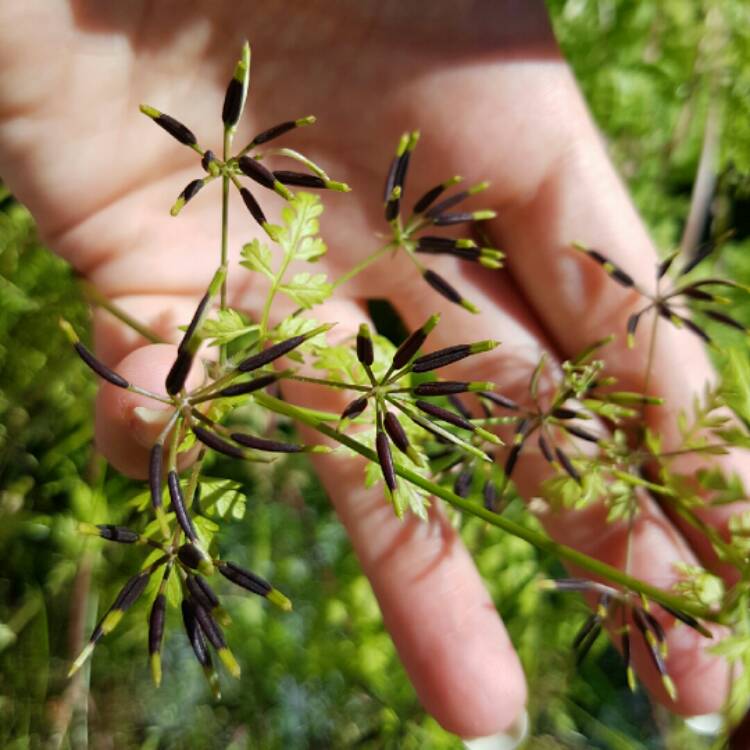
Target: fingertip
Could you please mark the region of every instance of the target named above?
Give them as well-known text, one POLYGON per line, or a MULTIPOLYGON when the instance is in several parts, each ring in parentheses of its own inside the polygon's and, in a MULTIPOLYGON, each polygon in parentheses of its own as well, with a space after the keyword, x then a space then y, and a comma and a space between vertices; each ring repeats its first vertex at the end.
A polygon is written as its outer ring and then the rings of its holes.
MULTIPOLYGON (((158 411, 168 412, 171 407, 142 395, 119 388, 107 382, 102 382, 96 400, 95 429, 96 447, 117 470, 134 479, 146 479, 148 474, 148 456, 150 448, 163 428, 163 421, 158 419, 158 411), (148 415, 138 412, 142 409, 148 411, 148 415)), ((160 395, 165 395, 164 381, 174 361, 177 350, 175 346, 168 344, 158 344, 141 347, 128 354, 113 368, 128 381, 160 395)), ((201 382, 202 376, 199 366, 194 365, 188 379, 188 387, 194 387, 201 382)))

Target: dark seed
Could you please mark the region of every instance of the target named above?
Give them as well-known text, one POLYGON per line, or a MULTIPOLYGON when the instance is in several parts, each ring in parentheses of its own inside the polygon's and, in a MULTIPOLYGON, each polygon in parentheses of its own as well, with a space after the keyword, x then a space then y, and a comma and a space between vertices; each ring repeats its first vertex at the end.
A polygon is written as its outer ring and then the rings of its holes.
POLYGON ((149 618, 149 626, 148 645, 150 654, 159 653, 164 631, 166 608, 166 598, 164 594, 159 593, 156 597, 152 606, 149 618))
POLYGON ((272 590, 272 586, 265 580, 250 571, 243 568, 231 562, 219 562, 218 569, 222 575, 233 583, 251 592, 265 597, 272 590))
POLYGON ((226 643, 221 629, 207 610, 202 607, 198 602, 194 602, 194 610, 195 618, 200 626, 209 643, 217 650, 226 648, 226 643))
POLYGON ((554 457, 551 450, 547 440, 544 436, 540 434, 538 438, 538 444, 541 452, 545 459, 550 463, 554 462, 554 457))
POLYGON ((81 342, 75 342, 74 347, 80 358, 84 361, 87 366, 103 379, 118 387, 125 388, 129 387, 128 381, 98 360, 81 342))
POLYGON ((557 458, 564 469, 576 482, 581 483, 581 479, 580 475, 573 465, 570 459, 560 448, 556 448, 555 451, 557 458))
POLYGON ((302 344, 308 338, 304 335, 298 335, 278 343, 246 359, 239 364, 237 368, 240 372, 248 372, 259 368, 277 359, 291 351, 302 344))
POLYGON ((461 304, 463 299, 457 290, 453 287, 441 276, 431 270, 426 270, 423 275, 426 282, 441 295, 450 301, 456 304, 461 304))
POLYGON ((474 222, 474 214, 471 212, 456 212, 454 213, 443 214, 433 217, 433 223, 437 226, 447 226, 461 223, 474 222))
POLYGON ((410 444, 407 436, 397 416, 392 411, 387 411, 384 418, 384 428, 391 440, 402 453, 407 453, 410 444))
POLYGON ((202 576, 189 574, 186 579, 186 586, 192 597, 202 606, 209 611, 219 606, 219 600, 212 588, 209 585, 202 576))
POLYGON ((394 470, 392 456, 388 439, 384 431, 378 429, 376 437, 376 449, 382 473, 386 484, 390 491, 393 492, 397 486, 396 476, 394 470))
POLYGON ((451 404, 465 419, 470 420, 473 416, 471 412, 457 395, 452 394, 448 394, 448 399, 451 404))
POLYGON ((552 412, 552 416, 558 419, 565 420, 578 418, 579 412, 568 408, 561 407, 553 410, 552 412))
POLYGON ((242 449, 224 440, 202 427, 195 425, 191 428, 199 441, 210 448, 218 452, 233 458, 243 459, 245 457, 242 449))
POLYGON ((277 441, 262 438, 245 433, 231 433, 231 439, 243 446, 263 451, 286 453, 295 453, 304 450, 304 446, 295 444, 277 441))
POLYGON ((461 470, 454 481, 453 489, 454 493, 460 497, 464 498, 469 494, 473 480, 474 474, 473 470, 469 468, 461 470))
POLYGON ((194 545, 188 542, 180 546, 177 552, 178 559, 190 569, 197 569, 205 559, 204 554, 194 545))
POLYGON ((228 386, 219 391, 217 395, 220 397, 231 397, 248 394, 264 388, 273 383, 278 379, 278 374, 271 374, 259 377, 252 380, 228 386))
POLYGON ((157 443, 152 446, 150 453, 149 468, 149 482, 152 506, 156 509, 162 506, 161 480, 162 474, 162 467, 163 447, 163 443, 157 443))
POLYGON ((142 572, 132 577, 125 585, 118 595, 110 611, 114 609, 126 610, 133 605, 144 591, 148 582, 150 576, 149 572, 142 572))
POLYGON ((711 638, 713 637, 710 631, 695 618, 688 614, 672 608, 663 604, 659 604, 662 608, 674 617, 707 637, 711 638))
POLYGON ((498 495, 498 491, 495 483, 488 479, 483 486, 483 496, 484 506, 487 510, 495 512, 496 508, 496 504, 498 495))
POLYGON ((213 151, 209 150, 206 150, 201 160, 201 165, 204 171, 209 171, 209 166, 211 162, 216 161, 216 157, 213 151))
POLYGON ((184 498, 177 473, 173 470, 169 470, 167 477, 167 483, 170 496, 172 509, 181 528, 187 538, 192 541, 196 541, 197 537, 194 526, 184 503, 184 498))
POLYGON ((445 211, 466 200, 470 194, 468 191, 462 191, 447 198, 433 206, 426 214, 427 217, 433 219, 437 217, 445 211))
POLYGON ((176 358, 167 376, 165 383, 165 387, 168 394, 175 395, 181 391, 186 381, 193 363, 194 354, 184 349, 178 351, 176 358))
POLYGON ((253 158, 247 156, 243 156, 238 159, 238 165, 243 173, 263 186, 273 191, 275 178, 272 172, 260 162, 253 158))
POLYGON ((120 543, 130 544, 139 540, 140 536, 139 534, 127 528, 106 524, 96 525, 99 530, 101 538, 120 543))
POLYGON ((240 191, 241 196, 246 206, 251 214, 258 224, 262 225, 266 223, 266 218, 256 199, 248 189, 243 187, 240 191))
POLYGON ((518 459, 523 447, 523 443, 519 443, 512 446, 508 453, 504 467, 504 472, 506 479, 510 479, 518 459))
POLYGON ((198 661, 203 667, 211 667, 211 661, 206 642, 198 624, 195 614, 195 605, 188 599, 183 599, 181 606, 183 621, 188 639, 198 661))
POLYGON ((358 360, 362 365, 371 366, 374 361, 374 352, 372 340, 370 336, 359 333, 356 338, 356 351, 358 360))
POLYGON ((419 396, 443 396, 451 394, 465 393, 469 390, 471 383, 462 381, 437 381, 433 382, 421 383, 412 389, 412 393, 419 396))
POLYGON ((425 372, 445 366, 461 360, 471 355, 472 353, 470 345, 458 345, 450 347, 444 348, 417 358, 412 365, 412 371, 418 373, 425 372))
POLYGON ((386 203, 385 216, 386 221, 390 222, 394 220, 398 217, 400 209, 400 198, 393 198, 386 203))
POLYGON ((700 247, 695 254, 678 273, 678 277, 685 275, 691 271, 701 262, 712 253, 716 247, 716 243, 710 242, 700 247))
POLYGON ((204 185, 202 178, 193 180, 184 188, 179 197, 183 199, 185 203, 189 202, 200 190, 204 185))
POLYGON ((197 144, 197 139, 191 130, 174 118, 166 114, 161 114, 157 117, 153 118, 155 123, 161 127, 181 143, 188 146, 193 146, 197 144))
POLYGON ((368 401, 367 397, 360 397, 349 403, 342 413, 341 419, 348 419, 356 417, 363 412, 367 405, 368 401))
POLYGON ((740 331, 745 332, 746 328, 739 322, 730 316, 722 312, 710 310, 704 312, 708 317, 715 321, 726 325, 740 331))
POLYGON ((279 137, 284 134, 296 128, 296 121, 286 121, 267 129, 254 137, 251 143, 251 147, 260 145, 279 137))
POLYGON ((187 343, 191 340, 203 317, 210 300, 210 294, 206 293, 200 301, 178 347, 178 351, 183 351, 186 347, 187 343))
POLYGON ((584 429, 574 425, 566 424, 561 427, 568 433, 588 442, 598 443, 600 438, 584 429))
POLYGON ((475 427, 472 423, 463 417, 439 406, 419 399, 414 402, 416 407, 425 413, 437 419, 448 423, 460 428, 474 431, 475 427))
POLYGON ((428 335, 421 327, 413 332, 403 341, 394 354, 392 362, 394 369, 399 370, 407 364, 422 346, 428 335))
POLYGON ((222 114, 222 118, 223 122, 226 127, 234 127, 237 123, 241 114, 244 95, 244 87, 242 82, 233 77, 230 81, 227 88, 223 105, 222 114))
POLYGON ((293 171, 279 170, 273 172, 275 179, 285 185, 310 188, 313 189, 324 189, 327 187, 325 182, 320 176, 293 171))
POLYGON ((395 182, 399 161, 399 157, 395 157, 392 161, 386 179, 384 190, 384 202, 388 202, 391 196, 391 194, 396 183, 395 182))
POLYGON ((503 395, 490 392, 479 392, 478 395, 480 398, 485 399, 497 405, 510 410, 518 410, 519 406, 515 401, 503 395))
POLYGON ((424 212, 444 191, 446 189, 444 184, 439 184, 426 192, 415 204, 413 210, 417 214, 424 212))

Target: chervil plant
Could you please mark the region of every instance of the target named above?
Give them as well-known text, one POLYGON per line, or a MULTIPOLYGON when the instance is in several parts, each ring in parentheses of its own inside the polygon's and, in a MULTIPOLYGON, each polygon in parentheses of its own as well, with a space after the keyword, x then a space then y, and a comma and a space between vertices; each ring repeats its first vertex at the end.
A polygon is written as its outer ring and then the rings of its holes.
MULTIPOLYGON (((734 518, 728 540, 700 521, 700 506, 745 497, 736 480, 708 470, 695 477, 681 476, 674 459, 689 454, 719 454, 734 446, 749 447, 747 398, 750 366, 731 358, 729 376, 695 404, 694 414, 678 417, 682 445, 665 452, 659 436, 643 427, 643 410, 663 404, 653 395, 620 390, 597 355, 611 340, 597 341, 553 373, 543 357, 531 376, 525 397, 512 399, 498 392, 492 382, 442 379, 441 368, 491 351, 501 342, 456 340, 453 346, 431 350, 428 337, 439 321, 436 314, 396 346, 364 325, 352 339, 333 346, 325 336, 332 326, 319 324, 310 313, 343 283, 395 252, 405 253, 435 292, 475 314, 479 310, 447 281, 422 263, 425 255, 444 254, 481 265, 490 273, 500 271, 503 254, 484 239, 481 222, 495 217, 491 210, 453 210, 486 188, 485 182, 444 197, 461 178, 451 177, 416 200, 410 213, 402 211, 407 173, 420 134, 405 132, 385 178, 384 206, 389 241, 336 280, 308 270, 290 275, 290 265, 315 261, 327 252, 317 222, 324 205, 309 189, 350 190, 299 151, 268 146, 293 129, 314 125, 311 116, 270 126, 236 152, 232 141, 248 95, 251 49, 246 45, 228 86, 222 113, 223 150, 220 156, 202 148, 190 128, 147 104, 140 109, 167 133, 198 154, 204 174, 185 186, 170 211, 176 217, 211 182, 221 183, 221 239, 216 270, 183 333, 162 395, 132 383, 99 361, 65 320, 61 325, 83 361, 107 383, 152 399, 161 409, 142 413, 161 427, 151 449, 146 502, 137 505, 129 526, 84 523, 80 530, 115 543, 141 545, 151 552, 103 615, 70 673, 74 672, 140 597, 151 596, 147 639, 154 682, 162 681, 161 647, 168 605, 179 607, 187 638, 216 695, 220 690, 211 650, 234 676, 241 670, 228 648, 221 628, 230 622, 209 579, 216 574, 288 611, 293 604, 266 580, 222 557, 217 531, 203 520, 209 489, 216 504, 230 491, 202 472, 208 449, 243 462, 283 461, 283 454, 347 450, 368 459, 364 483, 381 482, 396 514, 423 517, 434 498, 532 544, 576 568, 576 578, 542 584, 549 588, 583 593, 597 601, 573 645, 579 661, 607 626, 621 647, 630 685, 636 685, 630 663, 631 640, 642 639, 671 697, 675 695, 665 643, 665 623, 675 619, 710 639, 707 623, 723 623, 733 634, 716 648, 750 672, 748 517, 734 518), (706 571, 689 570, 676 588, 664 590, 552 540, 535 526, 517 524, 502 513, 514 496, 511 486, 519 456, 534 450, 552 468, 540 501, 546 506, 576 508, 603 502, 612 522, 625 520, 631 527, 648 495, 688 521, 709 540, 720 559, 736 568, 739 582, 725 591, 706 571), (311 427, 336 447, 308 445, 236 428, 235 411, 247 405, 311 427), (300 406, 281 398, 275 388, 289 380, 348 392, 352 399, 340 415, 300 406), (266 237, 243 246, 239 267, 229 267, 228 256, 230 187, 234 187, 266 237), (269 290, 256 320, 227 305, 228 274, 262 275, 269 290), (284 202, 281 225, 272 225, 254 191, 256 185, 284 202), (297 308, 272 326, 280 294, 297 308), (464 238, 439 235, 441 226, 467 225, 464 238), (278 158, 293 159, 305 172, 271 168, 278 158), (187 388, 191 371, 199 369, 205 376, 198 387, 187 388), (187 453, 196 458, 191 467, 182 470, 187 453)), ((634 336, 640 320, 648 314, 688 328, 707 341, 711 340, 685 303, 696 303, 705 318, 736 330, 745 328, 716 306, 727 302, 712 289, 740 285, 715 277, 696 276, 707 252, 685 261, 670 288, 662 288, 677 256, 671 255, 657 268, 655 292, 644 289, 600 251, 579 247, 617 283, 640 294, 644 305, 616 335, 634 336)), ((108 303, 109 310, 141 332, 145 329, 108 303)), ((750 683, 740 680, 736 705, 750 693, 750 683)))

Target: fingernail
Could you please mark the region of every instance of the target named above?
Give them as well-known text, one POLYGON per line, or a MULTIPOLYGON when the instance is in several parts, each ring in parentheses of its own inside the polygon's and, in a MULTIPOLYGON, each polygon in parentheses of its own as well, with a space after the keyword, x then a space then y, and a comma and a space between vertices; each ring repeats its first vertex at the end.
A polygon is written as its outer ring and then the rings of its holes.
POLYGON ((506 731, 491 736, 471 739, 467 739, 463 740, 464 745, 467 750, 516 750, 522 746, 528 737, 529 729, 529 721, 528 714, 525 709, 515 722, 506 731))
POLYGON ((724 718, 722 714, 717 712, 708 714, 689 717, 685 719, 685 724, 695 733, 702 736, 716 736, 722 731, 724 724, 724 718))

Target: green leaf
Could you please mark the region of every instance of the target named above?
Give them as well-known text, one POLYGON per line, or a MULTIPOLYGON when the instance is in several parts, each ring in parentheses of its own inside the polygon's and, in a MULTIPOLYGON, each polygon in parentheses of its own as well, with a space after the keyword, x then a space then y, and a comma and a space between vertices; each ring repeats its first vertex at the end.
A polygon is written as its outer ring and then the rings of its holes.
POLYGON ((224 519, 231 518, 239 520, 244 517, 246 508, 246 496, 241 491, 241 483, 227 479, 203 479, 200 483, 200 503, 201 509, 204 514, 212 517, 224 519))
POLYGON ((202 324, 201 335, 208 340, 212 346, 227 344, 239 337, 259 329, 259 325, 249 323, 246 317, 232 308, 217 311, 216 318, 207 320, 202 324))
POLYGON ((275 279, 275 273, 272 267, 273 257, 272 253, 268 246, 257 239, 243 246, 241 253, 243 260, 239 261, 241 265, 251 270, 259 272, 263 274, 272 281, 275 279))
POLYGON ((333 288, 331 284, 327 282, 327 277, 324 273, 312 274, 304 272, 294 275, 290 282, 280 285, 279 289, 299 305, 306 309, 323 302, 331 295, 333 288))

